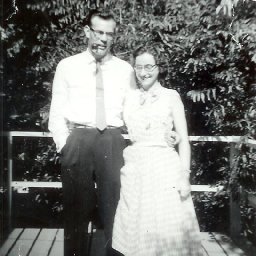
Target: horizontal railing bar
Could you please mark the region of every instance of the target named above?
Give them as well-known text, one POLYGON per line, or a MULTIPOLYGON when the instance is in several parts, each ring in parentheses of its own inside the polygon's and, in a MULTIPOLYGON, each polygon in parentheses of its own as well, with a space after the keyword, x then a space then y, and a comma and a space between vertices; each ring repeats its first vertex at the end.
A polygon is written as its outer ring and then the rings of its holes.
POLYGON ((230 142, 237 143, 242 142, 247 144, 254 145, 256 146, 256 140, 250 139, 246 139, 242 136, 189 136, 190 141, 210 142, 230 142))
MULTIPOLYGON (((40 137, 51 138, 52 136, 53 135, 49 132, 38 132, 16 131, 12 131, 8 132, 5 132, 4 134, 5 136, 18 137, 40 137)), ((127 134, 123 134, 123 136, 125 139, 129 139, 129 136, 127 134)))
POLYGON ((191 190, 194 192, 218 192, 224 188, 224 186, 218 185, 220 186, 204 185, 191 185, 191 190))
MULTIPOLYGON (((62 183, 60 182, 37 182, 19 181, 13 181, 11 186, 14 188, 26 188, 30 187, 37 188, 60 188, 62 187, 62 183)), ((197 192, 217 192, 224 188, 222 187, 224 186, 220 186, 202 185, 192 185, 192 191, 197 192)))
POLYGON ((52 134, 49 132, 36 132, 32 131, 34 132, 28 131, 10 131, 8 132, 4 132, 4 135, 16 137, 52 137, 52 134))
POLYGON ((35 182, 21 181, 12 181, 11 187, 12 186, 14 188, 23 188, 27 187, 42 188, 62 188, 62 183, 60 182, 41 182, 33 181, 35 182))
POLYGON ((242 136, 189 136, 190 141, 205 142, 236 142, 236 143, 240 141, 241 137, 242 136))
MULTIPOLYGON (((243 142, 247 144, 249 144, 253 146, 255 145, 256 147, 256 140, 250 139, 244 139, 243 136, 189 136, 190 141, 196 142, 232 142, 237 143, 242 141, 243 142)), ((3 133, 6 134, 4 135, 15 137, 52 137, 52 134, 49 132, 39 132, 21 131, 11 131, 3 133)), ((122 136, 126 139, 129 139, 129 137, 126 133, 122 136)))

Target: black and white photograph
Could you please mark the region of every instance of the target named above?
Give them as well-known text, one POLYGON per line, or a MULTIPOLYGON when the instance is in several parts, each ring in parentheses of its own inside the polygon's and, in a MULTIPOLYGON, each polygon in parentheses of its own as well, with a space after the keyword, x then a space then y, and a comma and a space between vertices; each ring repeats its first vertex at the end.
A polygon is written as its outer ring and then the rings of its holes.
POLYGON ((1 0, 1 32, 0 144, 0 256, 256 256, 256 0, 20 0, 1 0))

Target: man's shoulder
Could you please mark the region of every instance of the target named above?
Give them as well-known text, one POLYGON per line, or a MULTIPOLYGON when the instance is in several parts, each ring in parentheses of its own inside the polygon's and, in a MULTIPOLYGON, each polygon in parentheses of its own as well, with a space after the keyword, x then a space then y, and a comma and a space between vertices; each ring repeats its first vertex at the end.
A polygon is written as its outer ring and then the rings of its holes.
POLYGON ((85 58, 84 53, 85 52, 83 52, 73 55, 67 57, 61 60, 58 64, 59 65, 64 66, 69 65, 67 66, 71 65, 71 66, 78 63, 79 62, 80 62, 85 58))
POLYGON ((126 61, 115 56, 113 56, 113 60, 116 66, 117 65, 118 65, 124 68, 131 69, 132 69, 132 66, 126 61))

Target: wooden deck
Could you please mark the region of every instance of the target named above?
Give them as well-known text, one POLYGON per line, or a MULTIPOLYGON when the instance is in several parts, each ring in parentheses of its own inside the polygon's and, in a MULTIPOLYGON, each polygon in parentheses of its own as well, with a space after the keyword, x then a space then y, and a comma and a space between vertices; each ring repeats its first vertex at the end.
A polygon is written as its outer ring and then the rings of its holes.
MULTIPOLYGON (((25 228, 27 229, 19 228, 14 229, 0 249, 0 256, 63 256, 63 229, 45 229, 25 228)), ((214 232, 210 233, 202 232, 202 243, 204 250, 205 256, 242 256, 251 255, 246 253, 235 245, 227 236, 214 232)), ((104 256, 104 239, 102 230, 98 230, 97 232, 94 232, 91 251, 91 256, 104 256)))

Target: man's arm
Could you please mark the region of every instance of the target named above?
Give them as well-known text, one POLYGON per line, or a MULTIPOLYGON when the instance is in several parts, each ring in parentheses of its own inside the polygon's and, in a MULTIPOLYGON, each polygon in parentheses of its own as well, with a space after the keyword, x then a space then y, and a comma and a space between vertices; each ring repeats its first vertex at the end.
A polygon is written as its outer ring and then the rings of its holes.
POLYGON ((165 139, 168 145, 168 146, 173 147, 175 147, 180 141, 180 137, 178 133, 177 132, 170 129, 167 129, 165 133, 165 139))
POLYGON ((65 72, 64 67, 62 62, 60 62, 57 67, 53 82, 52 93, 52 98, 49 117, 49 122, 48 127, 53 136, 53 139, 56 144, 57 151, 60 152, 61 150, 64 146, 69 133, 64 115, 64 107, 67 101, 68 96, 67 83, 64 78, 65 72))

